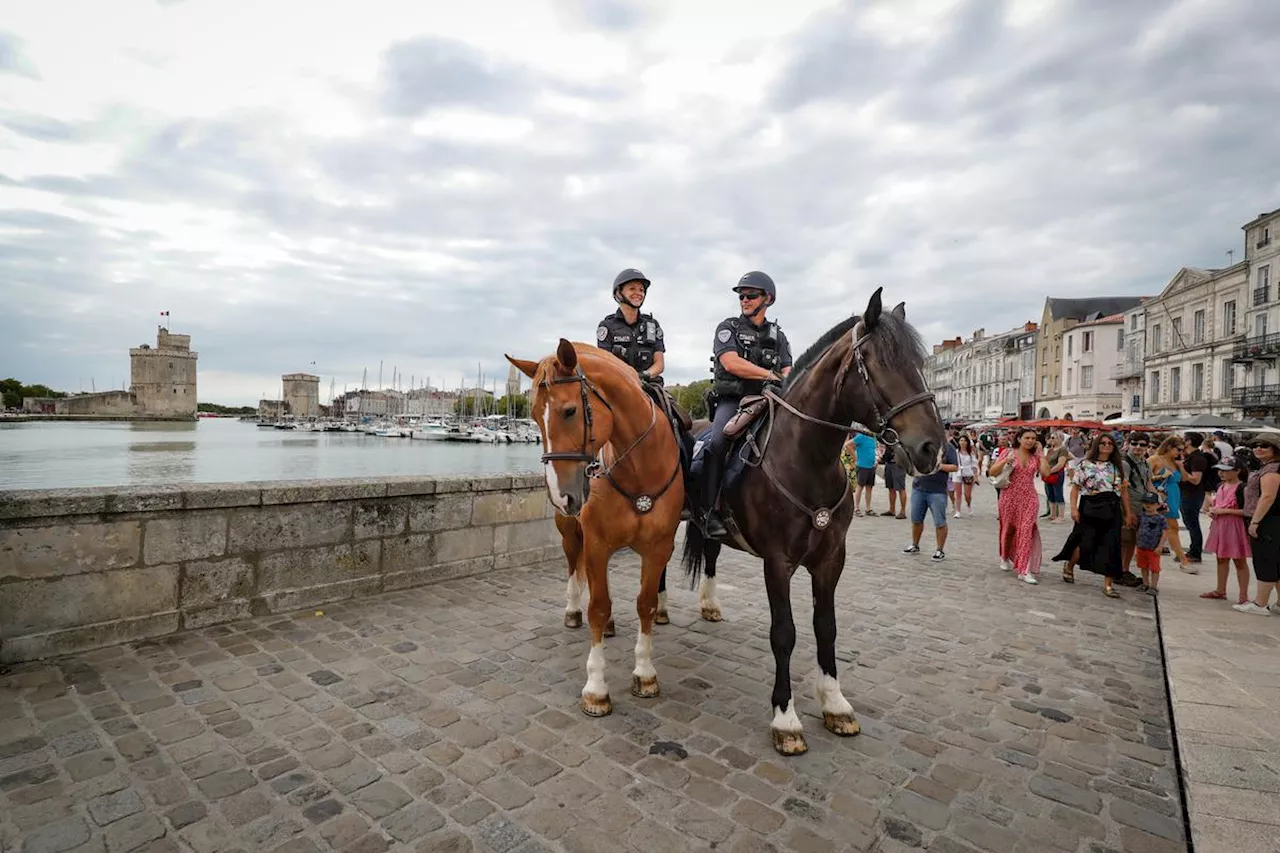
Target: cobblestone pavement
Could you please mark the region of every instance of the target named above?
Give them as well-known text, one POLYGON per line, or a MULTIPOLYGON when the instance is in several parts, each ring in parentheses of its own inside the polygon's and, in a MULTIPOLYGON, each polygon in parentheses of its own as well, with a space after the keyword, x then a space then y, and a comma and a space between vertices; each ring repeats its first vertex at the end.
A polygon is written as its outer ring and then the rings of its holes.
MULTIPOLYGON (((587 633, 561 627, 563 579, 559 564, 454 581, 282 617, 276 616, 12 669, 0 677, 0 849, 39 853, 68 850, 454 851, 863 851, 1160 853, 1185 849, 1153 609, 1148 598, 1125 590, 1121 601, 1105 599, 1092 576, 1066 586, 1049 565, 1040 586, 1021 585, 996 565, 994 512, 983 492, 977 517, 954 520, 946 562, 901 554, 909 523, 891 518, 854 519, 850 560, 839 593, 841 681, 865 728, 858 738, 840 739, 824 731, 808 677, 814 664, 808 584, 796 579, 798 699, 811 750, 786 760, 773 753, 768 730, 772 670, 766 602, 758 564, 727 551, 721 572, 722 623, 698 620, 696 595, 673 583, 670 625, 657 627, 654 653, 663 695, 643 701, 628 694, 637 574, 632 557, 619 557, 612 577, 619 636, 607 643, 614 715, 592 720, 576 710, 588 646, 587 633)), ((1067 530, 1046 526, 1046 555, 1054 551, 1067 530)))

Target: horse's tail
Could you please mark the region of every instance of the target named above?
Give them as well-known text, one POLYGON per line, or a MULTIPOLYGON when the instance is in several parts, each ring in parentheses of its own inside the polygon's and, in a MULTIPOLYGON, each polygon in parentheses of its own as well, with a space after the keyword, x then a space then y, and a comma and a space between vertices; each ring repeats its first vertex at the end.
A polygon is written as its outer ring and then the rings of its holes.
POLYGON ((686 577, 689 581, 690 589, 695 589, 698 585, 703 569, 706 541, 703 532, 692 519, 686 522, 685 536, 682 557, 682 564, 686 577))

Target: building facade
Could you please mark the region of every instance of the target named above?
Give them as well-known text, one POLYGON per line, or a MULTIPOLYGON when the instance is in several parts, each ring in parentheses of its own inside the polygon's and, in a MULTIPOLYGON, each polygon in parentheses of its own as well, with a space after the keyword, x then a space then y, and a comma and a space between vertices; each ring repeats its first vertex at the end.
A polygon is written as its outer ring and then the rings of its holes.
POLYGON ((1023 415, 1033 401, 1034 373, 1034 356, 1037 325, 1029 321, 1021 327, 989 337, 984 329, 975 330, 968 342, 956 337, 935 346, 927 360, 926 375, 939 402, 939 409, 945 420, 995 420, 1023 415))
POLYGON ((165 327, 159 327, 155 349, 146 344, 130 349, 131 369, 131 392, 134 396, 138 415, 146 416, 195 418, 197 409, 197 353, 190 350, 190 335, 171 334, 165 327))
POLYGON ((1142 415, 1149 418, 1164 415, 1233 414, 1233 393, 1239 382, 1235 344, 1245 337, 1247 299, 1247 264, 1242 262, 1226 269, 1210 270, 1188 267, 1180 270, 1159 295, 1142 305, 1145 338, 1142 415))
POLYGON ((319 394, 319 376, 305 373, 291 373, 282 375, 283 398, 287 412, 298 418, 314 418, 318 416, 320 407, 319 394))
POLYGON ((929 384, 929 389, 934 393, 940 416, 946 422, 955 417, 952 397, 953 365, 956 351, 964 342, 958 337, 933 346, 931 354, 926 357, 925 376, 929 384))
POLYGON ((1121 395, 1121 415, 1125 418, 1144 418, 1145 334, 1145 305, 1140 305, 1122 314, 1124 328, 1123 345, 1123 354, 1111 372, 1111 377, 1121 395))
POLYGON ((1062 393, 1058 399, 1061 410, 1058 416, 1075 420, 1102 420, 1121 416, 1122 393, 1114 376, 1123 359, 1125 340, 1124 314, 1117 314, 1076 324, 1063 334, 1063 360, 1059 370, 1062 381, 1062 393))
POLYGON ((1238 368, 1238 383, 1232 388, 1232 406, 1247 417, 1280 417, 1280 290, 1277 279, 1280 274, 1280 209, 1260 215, 1243 226, 1245 234, 1245 272, 1248 282, 1246 287, 1248 301, 1242 330, 1245 337, 1234 345, 1232 357, 1238 368))
POLYGON ((1141 303, 1143 296, 1110 296, 1066 299, 1053 297, 1046 297, 1037 342, 1036 393, 1034 406, 1037 418, 1057 418, 1063 415, 1062 396, 1063 334, 1078 323, 1123 313, 1141 303))

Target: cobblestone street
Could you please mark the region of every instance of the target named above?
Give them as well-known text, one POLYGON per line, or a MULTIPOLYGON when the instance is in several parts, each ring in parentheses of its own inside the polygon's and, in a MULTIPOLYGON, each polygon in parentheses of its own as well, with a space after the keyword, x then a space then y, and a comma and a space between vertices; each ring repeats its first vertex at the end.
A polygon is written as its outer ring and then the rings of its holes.
MULTIPOLYGON (((616 558, 612 581, 618 636, 606 642, 614 715, 594 720, 577 711, 589 642, 587 631, 563 628, 563 564, 505 571, 309 610, 12 668, 0 680, 0 850, 39 853, 106 851, 485 851, 848 851, 1168 853, 1185 849, 1154 611, 1150 598, 1127 589, 1110 601, 1086 572, 1069 586, 1047 562, 1040 586, 1026 586, 997 568, 992 490, 982 486, 977 517, 952 519, 946 562, 931 563, 933 531, 927 523, 920 555, 903 555, 909 522, 886 517, 854 519, 849 560, 838 594, 840 680, 864 727, 861 736, 842 740, 824 730, 813 691, 814 654, 807 578, 802 570, 792 585, 800 641, 792 662, 810 753, 787 760, 775 754, 770 742, 768 610, 758 562, 726 550, 719 571, 723 623, 700 621, 696 596, 671 572, 670 625, 655 628, 654 654, 662 696, 645 701, 629 695, 638 571, 630 555, 616 558)), ((1046 557, 1056 551, 1069 526, 1043 525, 1046 557)))

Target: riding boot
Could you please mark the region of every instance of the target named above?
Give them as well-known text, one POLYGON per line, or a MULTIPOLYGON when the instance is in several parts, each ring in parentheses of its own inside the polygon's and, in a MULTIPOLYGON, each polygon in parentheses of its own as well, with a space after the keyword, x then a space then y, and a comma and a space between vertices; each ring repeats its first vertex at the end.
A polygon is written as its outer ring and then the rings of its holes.
POLYGON ((702 508, 704 512, 703 521, 704 533, 709 538, 722 538, 727 536, 728 532, 716 506, 720 490, 720 483, 724 461, 722 453, 715 453, 707 456, 704 460, 702 474, 702 508))

